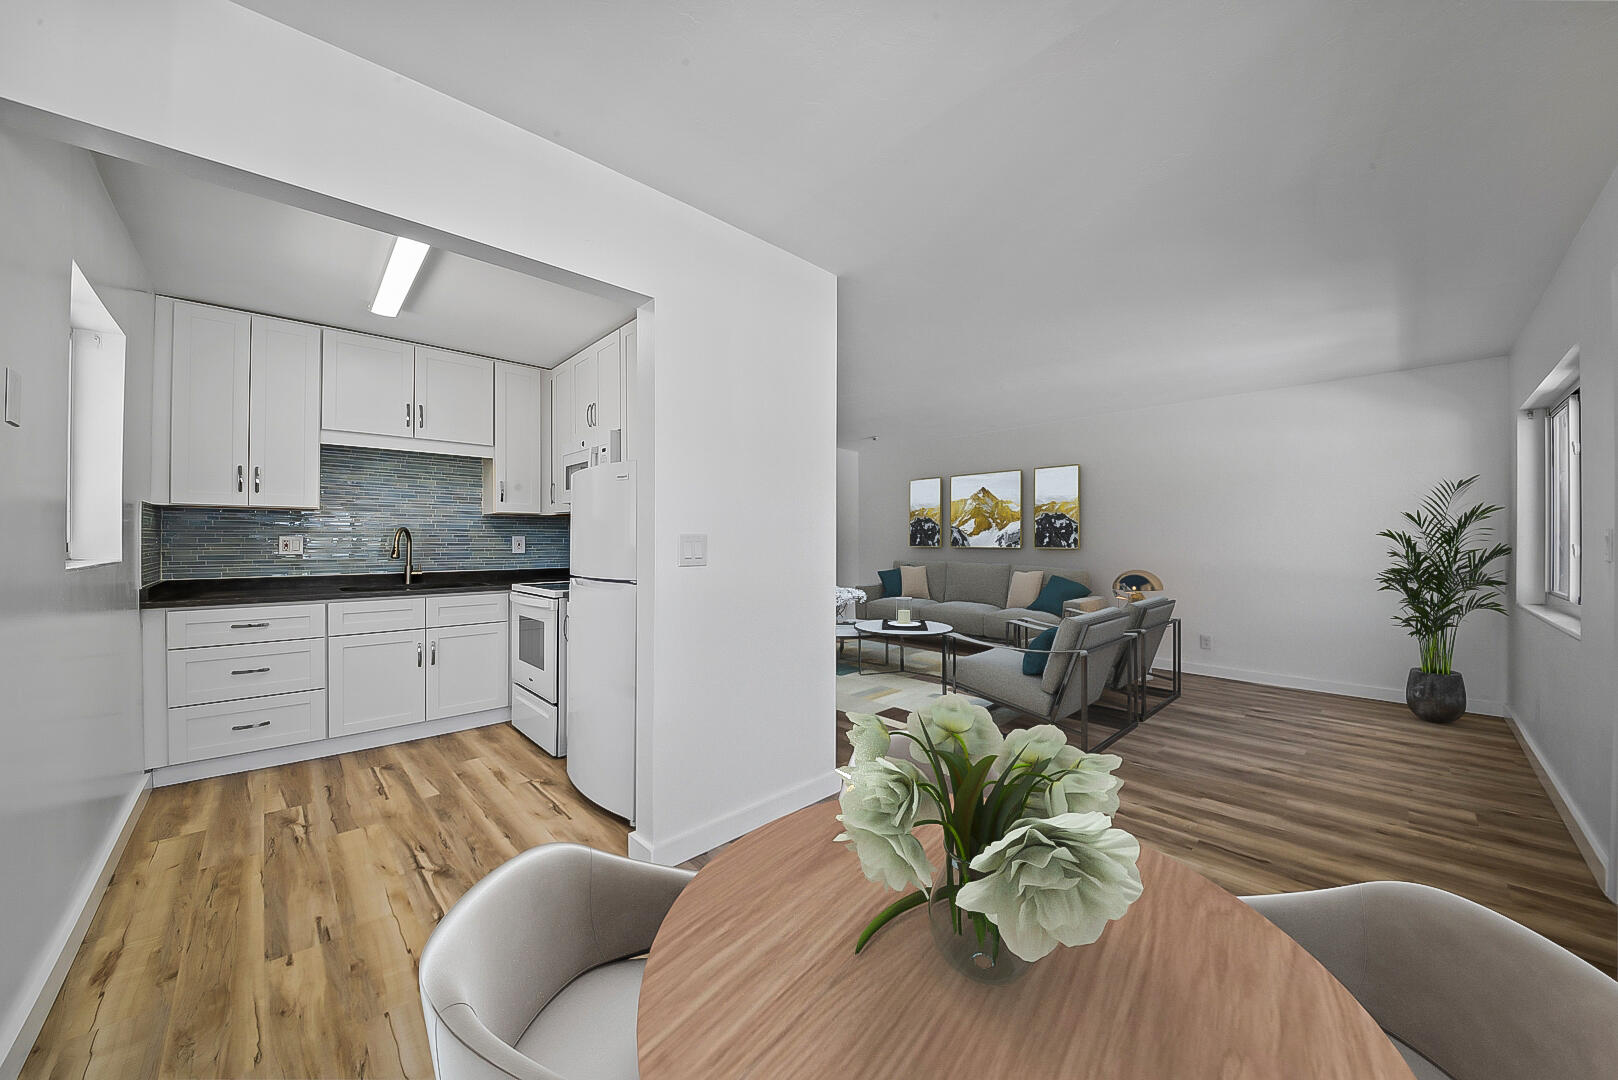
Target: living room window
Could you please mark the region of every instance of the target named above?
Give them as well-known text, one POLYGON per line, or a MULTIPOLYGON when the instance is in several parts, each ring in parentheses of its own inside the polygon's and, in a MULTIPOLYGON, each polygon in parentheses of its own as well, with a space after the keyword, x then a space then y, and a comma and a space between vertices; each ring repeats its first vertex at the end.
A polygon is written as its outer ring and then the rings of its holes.
POLYGON ((1546 411, 1546 517, 1545 578, 1546 605, 1576 615, 1581 598, 1580 433, 1580 396, 1576 386, 1546 411))

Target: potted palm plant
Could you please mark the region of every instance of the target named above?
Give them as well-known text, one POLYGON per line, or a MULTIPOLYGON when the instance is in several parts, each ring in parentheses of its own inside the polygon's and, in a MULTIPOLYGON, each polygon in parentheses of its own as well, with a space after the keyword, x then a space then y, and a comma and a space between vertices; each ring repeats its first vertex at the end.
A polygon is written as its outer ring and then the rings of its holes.
POLYGON ((1468 614, 1482 610, 1508 614, 1502 600, 1506 582, 1499 564, 1512 553, 1509 544, 1488 542, 1490 518, 1503 508, 1482 502, 1457 510, 1457 504, 1479 478, 1475 475, 1464 480, 1444 480, 1429 493, 1417 511, 1402 514, 1412 531, 1389 529, 1376 534, 1389 541, 1390 566, 1378 576, 1379 590, 1397 593, 1402 611, 1393 620, 1419 642, 1421 665, 1408 671, 1406 704, 1417 717, 1435 723, 1451 723, 1466 711, 1464 677, 1452 669, 1459 625, 1468 614))

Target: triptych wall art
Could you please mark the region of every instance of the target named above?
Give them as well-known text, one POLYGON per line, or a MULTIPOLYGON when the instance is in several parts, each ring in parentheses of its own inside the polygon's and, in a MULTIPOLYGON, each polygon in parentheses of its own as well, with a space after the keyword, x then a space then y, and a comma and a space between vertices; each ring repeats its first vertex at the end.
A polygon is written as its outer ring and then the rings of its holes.
MULTIPOLYGON (((953 548, 1024 548, 1023 470, 1003 470, 950 476, 946 503, 943 477, 911 480, 909 488, 909 545, 918 548, 943 548, 946 533, 953 548)), ((1033 547, 1041 549, 1078 549, 1080 545, 1079 465, 1040 467, 1033 470, 1033 547)))

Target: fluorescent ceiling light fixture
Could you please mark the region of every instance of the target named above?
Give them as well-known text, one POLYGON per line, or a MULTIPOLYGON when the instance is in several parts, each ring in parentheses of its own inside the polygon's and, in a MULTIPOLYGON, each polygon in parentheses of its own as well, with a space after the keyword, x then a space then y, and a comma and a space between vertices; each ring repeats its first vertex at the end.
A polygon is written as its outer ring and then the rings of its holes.
POLYGON ((377 315, 390 318, 397 316, 411 288, 430 246, 421 242, 401 237, 396 237, 387 265, 370 310, 377 315))

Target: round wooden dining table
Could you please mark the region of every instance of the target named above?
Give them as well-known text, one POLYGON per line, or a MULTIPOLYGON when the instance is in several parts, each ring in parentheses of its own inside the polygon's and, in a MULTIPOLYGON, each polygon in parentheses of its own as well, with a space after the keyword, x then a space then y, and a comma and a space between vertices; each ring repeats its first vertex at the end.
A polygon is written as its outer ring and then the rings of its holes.
MULTIPOLYGON (((1142 846, 1142 897, 1091 946, 1056 949, 1011 984, 983 985, 957 972, 934 947, 924 908, 890 922, 858 956, 852 947, 866 922, 898 895, 866 880, 851 849, 831 841, 839 830, 835 803, 820 803, 771 823, 733 843, 695 876, 668 913, 649 953, 638 1008, 638 1055, 641 1080, 825 1077, 1100 1078, 1107 1080, 1412 1080, 1413 1075, 1375 1021, 1312 956, 1246 905, 1174 859, 1142 846)), ((933 828, 923 839, 934 865, 941 860, 941 838, 933 828)))

